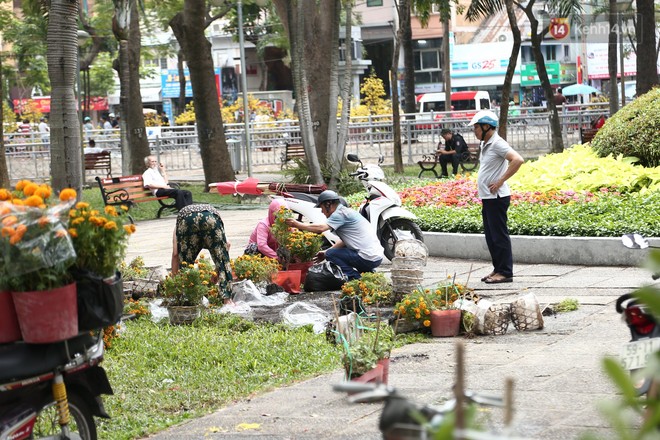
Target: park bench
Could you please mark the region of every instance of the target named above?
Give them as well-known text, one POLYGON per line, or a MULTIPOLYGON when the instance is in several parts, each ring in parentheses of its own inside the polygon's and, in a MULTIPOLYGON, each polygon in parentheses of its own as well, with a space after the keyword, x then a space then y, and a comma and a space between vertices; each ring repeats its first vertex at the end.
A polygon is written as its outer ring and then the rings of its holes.
POLYGON ((305 159, 305 152, 303 144, 299 144, 285 143, 285 151, 282 155, 282 169, 286 166, 289 161, 296 159, 305 159))
POLYGON ((592 141, 599 129, 597 128, 582 128, 580 133, 581 139, 581 143, 584 144, 592 141))
MULTIPOLYGON (((431 172, 437 178, 439 177, 435 167, 439 165, 440 150, 436 150, 436 152, 423 155, 421 160, 416 163, 420 166, 420 171, 417 178, 420 178, 426 172, 431 172)), ((473 171, 478 163, 479 157, 479 151, 480 143, 469 143, 467 144, 469 155, 463 154, 460 161, 460 166, 466 171, 473 171)), ((444 149, 444 145, 440 147, 444 149)), ((450 162, 447 166, 451 166, 450 162)))
MULTIPOLYGON (((140 203, 158 201, 161 206, 157 214, 158 219, 164 210, 170 210, 176 213, 175 199, 167 197, 158 197, 153 194, 151 190, 144 188, 142 175, 131 175, 129 176, 110 177, 104 178, 96 177, 102 196, 105 206, 125 206, 129 209, 140 203)), ((178 184, 170 182, 169 185, 174 188, 178 188, 178 184)), ((133 222, 133 218, 129 215, 130 220, 133 222)))
POLYGON ((107 177, 111 177, 111 155, 109 151, 104 151, 97 153, 88 153, 84 154, 85 170, 86 171, 100 170, 104 171, 107 177))

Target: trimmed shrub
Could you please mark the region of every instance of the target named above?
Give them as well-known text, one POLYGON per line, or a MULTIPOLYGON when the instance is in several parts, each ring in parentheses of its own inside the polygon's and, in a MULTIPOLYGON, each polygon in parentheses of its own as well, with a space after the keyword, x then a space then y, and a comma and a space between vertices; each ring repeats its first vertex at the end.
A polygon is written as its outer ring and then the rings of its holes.
POLYGON ((615 157, 619 155, 634 157, 639 160, 639 164, 648 167, 655 167, 660 165, 660 138, 658 134, 660 130, 660 88, 656 88, 643 95, 621 109, 607 121, 603 127, 599 130, 591 145, 601 157, 611 155, 615 157))

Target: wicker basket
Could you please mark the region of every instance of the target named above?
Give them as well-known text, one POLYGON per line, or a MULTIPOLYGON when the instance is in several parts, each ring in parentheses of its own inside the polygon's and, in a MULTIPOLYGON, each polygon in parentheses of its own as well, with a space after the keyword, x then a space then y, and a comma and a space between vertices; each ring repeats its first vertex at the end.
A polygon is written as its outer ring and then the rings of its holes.
POLYGON ((168 306, 167 308, 171 325, 179 325, 190 324, 196 319, 200 316, 201 311, 199 306, 168 306))
POLYGON ((511 303, 511 319, 516 329, 520 331, 543 329, 544 323, 538 300, 534 294, 531 293, 516 300, 511 303))
POLYGON ((488 309, 484 317, 483 333, 487 335, 502 335, 506 333, 509 325, 510 315, 510 304, 493 304, 488 309))

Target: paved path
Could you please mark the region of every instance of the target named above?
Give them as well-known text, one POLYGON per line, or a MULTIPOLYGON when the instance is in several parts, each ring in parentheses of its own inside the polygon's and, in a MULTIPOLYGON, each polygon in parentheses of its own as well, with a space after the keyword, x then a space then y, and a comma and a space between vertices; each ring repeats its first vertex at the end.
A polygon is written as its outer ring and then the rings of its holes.
MULTIPOLYGON (((615 355, 630 336, 614 310, 613 302, 619 295, 652 280, 645 270, 632 267, 596 267, 563 265, 516 264, 513 284, 485 285, 477 280, 490 271, 490 263, 480 260, 464 260, 430 257, 425 272, 425 284, 431 285, 451 274, 475 287, 479 295, 497 302, 507 302, 524 294, 534 293, 542 304, 557 302, 565 298, 577 298, 581 304, 578 311, 546 318, 544 330, 520 333, 511 326, 504 336, 481 336, 464 341, 466 345, 467 385, 470 389, 501 394, 506 376, 515 380, 515 405, 514 432, 517 436, 539 439, 573 439, 586 430, 597 432, 598 438, 615 438, 596 409, 598 402, 613 398, 614 392, 600 366, 602 355, 615 355)), ((342 380, 341 370, 332 373, 236 402, 209 415, 154 435, 153 439, 192 439, 257 437, 271 439, 380 439, 377 427, 381 404, 350 405, 344 396, 331 391, 331 384, 342 380), (246 431, 239 430, 242 423, 256 423, 258 428, 246 431)), ((454 339, 433 339, 426 343, 409 345, 393 352, 390 369, 390 383, 418 402, 439 403, 450 395, 454 374, 454 339)), ((174 222, 172 218, 139 222, 137 232, 130 238, 128 259, 141 254, 147 265, 169 266, 174 222)), ((265 208, 222 211, 233 258, 240 255, 256 222, 267 214, 265 208)), ((490 413, 496 425, 503 419, 498 409, 490 413)), ((387 273, 391 267, 387 262, 381 269, 387 273)))

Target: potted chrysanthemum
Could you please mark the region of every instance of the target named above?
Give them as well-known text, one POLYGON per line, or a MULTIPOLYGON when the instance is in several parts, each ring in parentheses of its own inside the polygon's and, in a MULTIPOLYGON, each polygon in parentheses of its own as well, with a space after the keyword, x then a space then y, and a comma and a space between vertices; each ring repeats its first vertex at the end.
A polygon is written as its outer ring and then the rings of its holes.
POLYGON ((203 297, 218 296, 217 286, 212 281, 217 275, 213 266, 208 260, 200 257, 193 265, 182 261, 180 268, 175 274, 171 273, 160 283, 160 294, 164 299, 163 305, 167 307, 171 324, 189 324, 200 316, 203 297))

